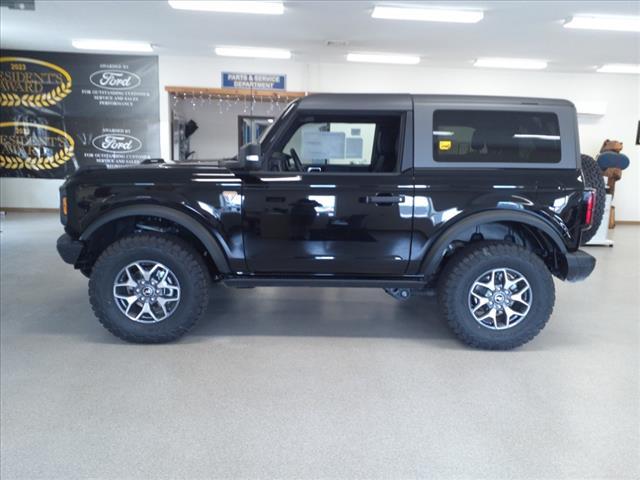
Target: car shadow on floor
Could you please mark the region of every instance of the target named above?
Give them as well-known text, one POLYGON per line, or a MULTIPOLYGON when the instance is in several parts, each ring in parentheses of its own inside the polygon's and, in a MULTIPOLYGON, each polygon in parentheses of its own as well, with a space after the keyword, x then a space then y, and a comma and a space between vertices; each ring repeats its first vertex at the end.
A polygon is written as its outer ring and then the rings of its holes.
POLYGON ((219 286, 212 289, 207 314, 182 341, 197 341, 200 336, 303 336, 385 338, 431 339, 446 340, 448 348, 454 348, 459 345, 438 313, 437 303, 434 297, 417 296, 405 301, 395 300, 381 290, 317 288, 281 288, 231 289, 219 286))
MULTIPOLYGON (((179 343, 201 342, 214 337, 255 336, 347 337, 380 338, 433 339, 449 348, 463 347, 449 331, 438 312, 436 298, 419 296, 403 301, 396 300, 379 289, 295 288, 271 288, 237 289, 218 285, 211 288, 209 305, 203 317, 194 328, 181 339, 179 343)), ((71 335, 84 337, 91 342, 109 344, 125 344, 101 327, 90 306, 84 289, 78 289, 76 294, 67 296, 64 303, 48 306, 42 316, 36 315, 26 322, 3 324, 2 335, 14 333, 30 335, 71 335)), ((10 319, 18 313, 7 312, 10 319)))

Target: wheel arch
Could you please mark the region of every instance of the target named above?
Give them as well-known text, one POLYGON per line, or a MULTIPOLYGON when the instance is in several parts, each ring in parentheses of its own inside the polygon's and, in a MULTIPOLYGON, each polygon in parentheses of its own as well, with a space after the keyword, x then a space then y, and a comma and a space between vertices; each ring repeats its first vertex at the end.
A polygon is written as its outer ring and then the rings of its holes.
POLYGON ((123 219, 141 217, 155 217, 176 224, 197 239, 204 248, 220 273, 229 273, 230 269, 227 258, 215 235, 208 230, 201 222, 189 215, 174 208, 157 205, 131 205, 117 208, 106 213, 95 220, 84 230, 79 239, 84 242, 90 242, 93 235, 103 227, 123 219))
MULTIPOLYGON (((431 278, 436 274, 445 260, 452 244, 458 240, 466 233, 487 225, 495 225, 516 226, 523 236, 535 239, 537 243, 541 243, 562 257, 567 253, 567 248, 562 236, 552 223, 532 213, 517 211, 491 210, 473 214, 459 220, 445 229, 433 239, 423 258, 420 271, 427 278, 431 278)), ((553 273, 560 273, 559 265, 551 265, 546 261, 553 273)))

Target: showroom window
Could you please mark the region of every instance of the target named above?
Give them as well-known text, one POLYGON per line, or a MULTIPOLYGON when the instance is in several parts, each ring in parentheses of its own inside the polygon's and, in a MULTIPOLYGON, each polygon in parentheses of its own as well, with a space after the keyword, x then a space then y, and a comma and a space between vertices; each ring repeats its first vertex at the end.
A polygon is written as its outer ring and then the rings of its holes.
POLYGON ((555 113, 536 112, 460 110, 439 110, 434 112, 433 147, 434 161, 440 162, 509 163, 558 163, 561 159, 560 137, 558 117, 555 113))
POLYGON ((290 159, 297 156, 305 172, 312 173, 331 172, 335 173, 346 172, 367 172, 382 173, 394 171, 397 165, 400 128, 400 116, 385 116, 373 118, 331 118, 307 117, 292 130, 292 134, 285 139, 284 144, 272 158, 270 164, 270 170, 278 170, 281 162, 290 166, 290 159))

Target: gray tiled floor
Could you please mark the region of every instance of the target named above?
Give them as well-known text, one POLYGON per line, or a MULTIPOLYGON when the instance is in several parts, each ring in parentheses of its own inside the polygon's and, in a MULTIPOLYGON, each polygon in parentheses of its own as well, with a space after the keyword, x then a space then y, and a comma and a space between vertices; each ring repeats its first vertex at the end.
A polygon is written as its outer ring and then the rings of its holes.
POLYGON ((477 352, 461 346, 440 322, 432 299, 416 298, 401 304, 378 290, 338 289, 271 289, 237 290, 215 287, 206 319, 180 343, 157 346, 128 345, 115 339, 97 323, 87 302, 86 279, 58 259, 53 243, 61 230, 55 215, 9 214, 2 223, 1 258, 1 479, 22 478, 416 478, 639 478, 639 409, 640 227, 622 226, 615 230, 615 248, 591 248, 600 261, 596 273, 583 284, 557 284, 557 307, 549 325, 537 339, 517 352, 477 352))

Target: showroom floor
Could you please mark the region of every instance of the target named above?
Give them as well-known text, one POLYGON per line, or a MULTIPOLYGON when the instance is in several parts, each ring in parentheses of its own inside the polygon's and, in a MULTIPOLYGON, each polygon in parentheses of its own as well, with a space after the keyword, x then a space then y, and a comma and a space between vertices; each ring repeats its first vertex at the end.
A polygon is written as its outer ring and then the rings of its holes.
POLYGON ((616 246, 589 249, 600 260, 595 274, 583 284, 557 283, 557 305, 550 324, 532 343, 515 352, 484 352, 464 348, 440 322, 431 298, 414 298, 402 304, 376 289, 214 289, 207 318, 179 343, 156 346, 127 345, 112 336, 96 322, 87 299, 87 279, 59 260, 53 244, 61 231, 56 214, 8 214, 1 223, 1 479, 47 478, 411 478, 616 478, 638 478, 640 266, 640 226, 619 226, 614 232, 616 246))

